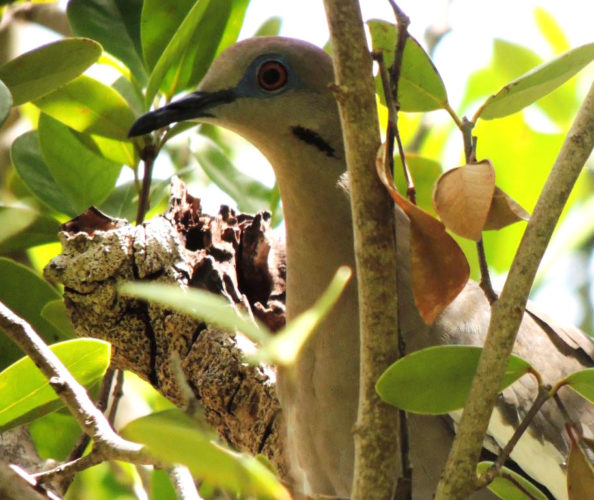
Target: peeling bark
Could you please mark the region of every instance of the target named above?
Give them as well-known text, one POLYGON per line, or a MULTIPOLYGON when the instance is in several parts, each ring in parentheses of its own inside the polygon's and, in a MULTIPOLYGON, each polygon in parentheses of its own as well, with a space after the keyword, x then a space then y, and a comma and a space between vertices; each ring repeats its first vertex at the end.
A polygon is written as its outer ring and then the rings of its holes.
POLYGON ((190 196, 181 181, 173 180, 168 212, 136 227, 124 221, 111 219, 93 209, 65 224, 59 237, 64 251, 45 268, 46 279, 64 285, 64 300, 75 331, 80 336, 103 339, 112 343, 114 364, 118 368, 130 370, 149 382, 168 399, 180 406, 184 405, 182 394, 170 369, 169 361, 173 352, 180 356, 186 381, 203 405, 206 417, 221 438, 234 448, 253 454, 263 453, 275 465, 283 478, 288 478, 288 469, 283 450, 282 418, 274 383, 262 367, 245 363, 235 335, 178 313, 119 294, 116 288, 123 282, 135 280, 178 284, 181 288, 191 287, 202 288, 223 296, 239 308, 248 310, 276 331, 284 325, 285 262, 283 245, 271 234, 269 213, 263 212, 256 215, 237 214, 225 205, 215 217, 201 213, 200 199, 190 196))

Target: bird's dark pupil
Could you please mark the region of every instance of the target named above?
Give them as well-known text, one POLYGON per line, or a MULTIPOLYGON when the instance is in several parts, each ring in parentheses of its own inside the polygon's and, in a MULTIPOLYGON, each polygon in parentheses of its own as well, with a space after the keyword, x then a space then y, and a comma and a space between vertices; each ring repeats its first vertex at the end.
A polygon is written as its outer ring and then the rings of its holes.
POLYGON ((274 68, 270 68, 270 69, 264 71, 262 78, 263 82, 267 85, 272 85, 276 83, 280 80, 280 72, 278 69, 274 68))

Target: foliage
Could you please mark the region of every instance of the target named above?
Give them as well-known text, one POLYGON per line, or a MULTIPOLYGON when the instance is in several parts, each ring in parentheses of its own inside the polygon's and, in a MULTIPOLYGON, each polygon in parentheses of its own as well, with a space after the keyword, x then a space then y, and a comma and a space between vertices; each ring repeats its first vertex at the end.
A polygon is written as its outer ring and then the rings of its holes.
MULTIPOLYGON (((195 87, 215 57, 237 39, 249 0, 186 0, 168 3, 158 0, 69 0, 67 14, 73 35, 41 46, 0 65, 0 135, 15 131, 15 116, 20 115, 29 127, 10 143, 10 165, 0 165, 0 251, 9 258, 0 258, 0 300, 26 319, 58 351, 63 350, 75 374, 80 360, 94 360, 85 363, 84 384, 90 387, 104 370, 108 356, 102 343, 86 340, 61 342, 73 337, 58 291, 45 281, 36 262, 48 260, 48 252, 56 252, 58 225, 93 205, 114 217, 134 218, 138 201, 137 179, 144 139, 128 140, 128 127, 140 114, 195 87), (116 75, 110 82, 93 70, 108 68, 116 75)), ((410 127, 403 133, 408 163, 416 180, 419 207, 406 206, 418 232, 412 258, 442 258, 458 272, 456 284, 465 281, 468 273, 463 255, 452 265, 450 249, 463 248, 473 276, 478 272, 473 244, 447 234, 436 213, 449 230, 474 240, 483 237, 490 266, 499 273, 508 268, 523 228, 521 222, 499 232, 489 231, 526 218, 522 207, 532 208, 579 102, 578 84, 571 77, 594 58, 594 44, 571 49, 561 28, 544 10, 536 11, 536 24, 556 58, 547 62, 530 48, 497 39, 490 62, 470 76, 457 113, 473 113, 480 157, 490 159, 458 167, 447 159, 457 123, 438 122, 424 131, 426 116, 401 115, 400 121, 410 127), (548 121, 551 131, 536 130, 530 117, 536 111, 548 121), (475 199, 461 197, 460 190, 473 192, 475 199), (447 201, 453 197, 463 202, 461 207, 447 201), (476 180, 477 165, 486 180, 476 180), (431 196, 436 180, 439 187, 431 196)), ((31 363, 24 359, 7 368, 21 356, 16 348, 0 331, 0 399, 0 428, 34 420, 30 428, 38 449, 46 458, 63 459, 79 433, 71 416, 58 411, 60 405, 44 380, 40 379, 31 363), (11 376, 18 377, 20 390, 9 395, 11 376), (46 429, 64 429, 59 439, 46 429)), ((479 349, 458 347, 414 354, 392 367, 378 383, 378 392, 390 402, 411 410, 437 414, 463 405, 479 349), (458 373, 461 383, 447 395, 417 390, 424 377, 430 381, 452 375, 451 365, 467 369, 458 373), (401 384, 404 375, 411 394, 397 393, 404 401, 390 397, 392 384, 401 384), (462 363, 458 357, 462 351, 468 355, 462 363), (412 368, 419 375, 409 382, 412 368)), ((181 124, 168 131, 157 147, 170 159, 171 169, 184 178, 197 178, 190 170, 199 170, 202 183, 210 182, 229 194, 243 211, 270 210, 276 223, 282 220, 277 187, 269 187, 237 168, 228 146, 230 138, 204 125, 197 129, 202 141, 185 142, 178 135, 189 127, 181 124)), ((398 97, 403 112, 443 111, 457 117, 439 72, 418 40, 408 39, 398 97)), ((208 452, 219 453, 229 468, 226 478, 210 477, 206 457, 194 469, 215 483, 232 489, 283 495, 281 488, 253 461, 247 463, 198 436, 208 452)), ((308 315, 272 339, 257 332, 264 345, 257 358, 290 363, 315 324, 339 294, 344 282, 336 281, 313 317, 308 315)), ((138 480, 133 469, 122 466, 119 485, 107 467, 85 472, 75 482, 71 496, 82 496, 93 483, 93 498, 131 497, 131 485, 138 480)), ((567 249, 590 253, 594 230, 591 199, 592 175, 586 171, 575 189, 570 209, 580 224, 580 238, 568 239, 567 249)), ((382 20, 369 22, 375 51, 384 50, 384 61, 391 64, 396 28, 382 20)), ((561 381, 592 401, 592 373, 584 370, 561 381)), ((164 498, 171 488, 161 471, 153 474, 153 498, 164 498)), ((416 282, 434 289, 435 268, 416 269, 416 282)), ((276 34, 280 28, 280 19, 270 18, 256 35, 276 34)), ((438 315, 443 296, 422 309, 430 322, 438 315)), ((158 200, 167 183, 153 183, 153 210, 159 210, 158 200)), ((515 357, 516 369, 509 383, 529 369, 515 357)), ((574 448, 572 466, 583 468, 582 457, 574 448)), ((394 174, 401 194, 405 191, 400 168, 394 174)), ((149 438, 153 428, 140 432, 149 438)), ((378 82, 381 103, 386 101, 378 82)), ((161 400, 152 409, 163 409, 161 400)))

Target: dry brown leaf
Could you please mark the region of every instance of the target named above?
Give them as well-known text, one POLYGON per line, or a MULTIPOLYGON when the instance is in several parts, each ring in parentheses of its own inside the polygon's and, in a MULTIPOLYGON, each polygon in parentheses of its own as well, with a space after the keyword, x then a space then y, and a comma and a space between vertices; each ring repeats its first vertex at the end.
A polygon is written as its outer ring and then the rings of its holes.
POLYGON ((567 483, 569 500, 580 500, 592 498, 594 490, 594 467, 580 446, 573 441, 567 465, 567 483))
POLYGON ((414 300, 419 312, 425 323, 430 324, 434 322, 437 317, 456 297, 464 287, 468 279, 470 271, 469 265, 463 252, 453 238, 446 232, 444 224, 406 199, 396 190, 388 164, 385 160, 385 146, 379 148, 376 164, 378 176, 395 202, 408 215, 411 226, 411 271, 414 300))
POLYGON ((496 185, 487 219, 482 230, 497 230, 519 221, 529 221, 530 214, 525 210, 514 200, 496 185))
POLYGON ((482 236, 482 232, 490 208, 495 188, 495 173, 492 165, 487 159, 477 163, 468 164, 448 171, 441 175, 436 183, 433 195, 433 201, 436 211, 447 228, 461 236, 478 242, 482 236))

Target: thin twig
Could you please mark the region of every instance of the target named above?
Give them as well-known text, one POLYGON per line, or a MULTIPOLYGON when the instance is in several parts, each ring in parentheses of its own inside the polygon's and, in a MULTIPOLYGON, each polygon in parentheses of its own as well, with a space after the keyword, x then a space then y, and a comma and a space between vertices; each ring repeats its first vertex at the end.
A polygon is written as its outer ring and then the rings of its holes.
POLYGON ((112 395, 111 405, 110 410, 108 415, 108 419, 109 423, 113 425, 115 421, 116 416, 119 403, 123 395, 124 371, 119 369, 115 371, 116 381, 112 395))
POLYGON ((501 478, 503 478, 511 483, 526 496, 530 500, 539 500, 529 491, 512 475, 505 472, 502 472, 500 475, 501 478))
POLYGON ((436 493, 436 500, 467 497, 475 486, 476 468, 484 438, 523 315, 528 296, 537 270, 556 224, 577 179, 594 146, 594 84, 592 84, 566 138, 539 198, 518 249, 500 298, 493 304, 487 337, 453 446, 436 493))
MULTIPOLYGON (((396 17, 398 28, 398 34, 395 49, 394 60, 389 70, 389 75, 382 74, 382 82, 389 116, 388 120, 392 122, 394 137, 396 141, 405 179, 407 186, 407 196, 412 203, 416 205, 416 191, 412 175, 406 161, 405 153, 398 127, 398 114, 400 110, 400 104, 398 96, 399 85, 404 51, 408 37, 408 27, 411 21, 408 17, 393 0, 389 0, 396 17)), ((386 138, 387 141, 391 142, 394 140, 386 138)))
POLYGON ((142 223, 149 208, 150 191, 152 179, 152 173, 154 162, 156 158, 157 152, 155 148, 152 144, 147 144, 142 151, 142 156, 144 169, 143 173, 142 186, 139 195, 136 223, 138 225, 142 223))
MULTIPOLYGON (((476 162, 476 147, 477 143, 476 138, 471 134, 475 124, 464 117, 460 120, 450 107, 449 111, 452 117, 456 117, 457 123, 462 134, 464 147, 465 159, 466 163, 469 164, 476 162)), ((482 236, 476 246, 481 275, 480 286, 484 293, 490 304, 494 304, 498 297, 492 286, 482 236)))
MULTIPOLYGON (((29 324, 0 302, 0 328, 25 352, 48 379, 50 384, 69 410, 83 431, 93 439, 95 443, 91 454, 68 464, 87 464, 95 460, 101 461, 107 458, 116 458, 134 463, 154 463, 142 446, 125 440, 115 433, 101 411, 93 404, 86 391, 75 379, 29 324)), ((57 468, 63 470, 75 470, 76 465, 66 465, 57 468)), ((58 473, 46 472, 36 476, 53 477, 58 473)))
POLYGON ((486 256, 484 248, 483 241, 482 237, 476 244, 477 251, 481 277, 479 284, 490 304, 493 304, 498 298, 498 296, 494 290, 491 283, 486 256))
POLYGON ((181 500, 202 500, 191 474, 187 467, 179 465, 177 465, 167 469, 167 472, 178 498, 181 500))
POLYGON ((545 402, 551 398, 551 390, 550 386, 543 385, 539 386, 538 394, 519 426, 515 430, 513 434, 499 455, 494 463, 485 473, 481 475, 477 481, 478 488, 482 488, 491 482, 494 478, 500 474, 501 468, 509 458, 515 446, 545 402))

